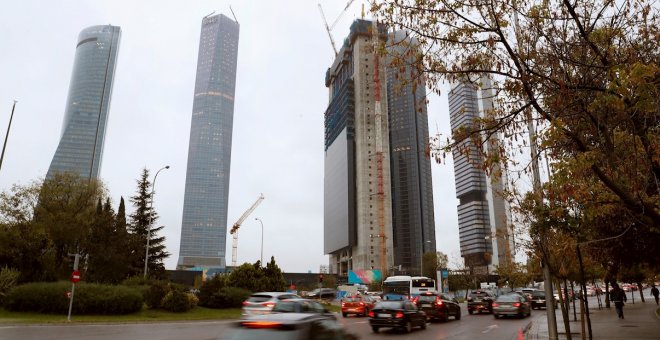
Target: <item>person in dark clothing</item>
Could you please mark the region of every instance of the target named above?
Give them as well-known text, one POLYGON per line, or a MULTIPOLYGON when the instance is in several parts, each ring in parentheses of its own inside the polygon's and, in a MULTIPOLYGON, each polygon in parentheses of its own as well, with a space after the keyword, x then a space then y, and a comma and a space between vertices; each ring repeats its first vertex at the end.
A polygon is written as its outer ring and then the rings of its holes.
POLYGON ((652 285, 651 293, 654 297, 657 305, 659 304, 659 297, 660 293, 657 287, 654 286, 656 285, 652 285))
POLYGON ((624 303, 627 302, 627 297, 624 291, 620 288, 616 282, 613 282, 612 285, 613 289, 610 293, 610 301, 614 302, 616 311, 619 318, 624 319, 623 310, 624 303))

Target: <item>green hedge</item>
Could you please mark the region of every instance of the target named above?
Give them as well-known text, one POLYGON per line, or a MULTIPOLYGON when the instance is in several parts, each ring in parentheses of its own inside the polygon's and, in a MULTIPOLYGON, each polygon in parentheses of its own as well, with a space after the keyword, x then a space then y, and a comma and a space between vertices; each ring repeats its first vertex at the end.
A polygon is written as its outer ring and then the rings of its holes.
POLYGON ((167 311, 176 312, 185 312, 193 308, 197 305, 198 300, 193 294, 184 292, 180 290, 173 289, 165 295, 161 303, 161 307, 167 311))
POLYGON ((248 290, 242 288, 232 287, 225 287, 219 289, 217 293, 212 294, 210 298, 204 306, 211 308, 238 308, 242 307, 242 303, 250 296, 251 292, 248 290))
MULTIPOLYGON (((143 305, 142 295, 137 291, 128 287, 85 283, 80 283, 76 285, 73 304, 73 314, 128 314, 141 310, 143 305)), ((7 296, 5 306, 10 311, 28 311, 46 313, 60 313, 64 314, 68 313, 69 301, 67 294, 71 287, 71 283, 64 281, 59 282, 39 283, 31 283, 18 286, 12 289, 7 296)))

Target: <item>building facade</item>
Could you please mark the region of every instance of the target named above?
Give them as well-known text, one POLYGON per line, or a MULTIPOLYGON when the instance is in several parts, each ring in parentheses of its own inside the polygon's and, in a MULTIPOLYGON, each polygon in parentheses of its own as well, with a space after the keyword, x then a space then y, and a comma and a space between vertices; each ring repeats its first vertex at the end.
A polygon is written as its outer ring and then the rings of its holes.
POLYGON ((423 253, 436 252, 436 243, 431 165, 430 158, 426 155, 429 144, 429 136, 425 81, 423 75, 415 74, 416 70, 411 65, 416 54, 416 41, 410 38, 405 31, 398 31, 390 35, 389 49, 391 53, 403 62, 400 67, 389 67, 387 75, 391 174, 392 190, 392 206, 394 267, 402 269, 396 273, 412 275, 421 274, 423 253))
POLYGON ((327 71, 325 83, 329 90, 329 104, 325 114, 324 212, 324 253, 330 255, 330 273, 347 276, 349 270, 389 269, 393 263, 392 205, 391 196, 387 95, 387 79, 386 62, 377 52, 378 45, 387 40, 387 27, 365 20, 355 20, 351 26, 350 32, 333 64, 327 71))
MULTIPOLYGON (((503 199, 505 177, 497 177, 502 172, 496 165, 490 176, 483 170, 484 161, 481 151, 472 139, 466 139, 453 150, 456 196, 459 201, 458 212, 459 233, 461 254, 467 267, 480 269, 485 274, 493 272, 499 263, 504 263, 511 254, 513 238, 509 236, 510 216, 507 202, 503 199)), ((494 91, 488 78, 482 78, 475 82, 462 82, 454 84, 448 94, 450 120, 452 131, 470 126, 477 119, 493 108, 494 91)), ((481 140, 484 149, 496 147, 499 142, 496 135, 492 135, 488 140, 481 140)))
POLYGON ((46 176, 48 178, 59 172, 69 172, 77 174, 84 178, 98 178, 101 166, 106 131, 121 33, 120 27, 106 25, 88 27, 81 31, 77 41, 74 65, 69 88, 60 140, 46 176))
POLYGON ((239 31, 239 23, 219 13, 219 15, 203 17, 201 28, 188 156, 178 268, 224 268, 227 236, 227 217, 235 88, 236 80, 239 31))

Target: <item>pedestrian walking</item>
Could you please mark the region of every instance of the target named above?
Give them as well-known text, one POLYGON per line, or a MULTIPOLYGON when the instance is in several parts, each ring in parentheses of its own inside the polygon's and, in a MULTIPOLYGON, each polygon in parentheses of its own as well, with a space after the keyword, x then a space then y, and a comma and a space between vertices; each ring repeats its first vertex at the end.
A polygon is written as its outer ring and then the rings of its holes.
POLYGON ((656 303, 657 306, 659 303, 659 297, 660 293, 657 287, 656 288, 654 284, 652 284, 651 294, 654 296, 656 303))
POLYGON ((627 302, 627 297, 624 291, 620 288, 616 282, 613 282, 612 285, 613 288, 610 294, 610 300, 614 303, 617 314, 620 319, 624 319, 623 310, 624 303, 627 302))

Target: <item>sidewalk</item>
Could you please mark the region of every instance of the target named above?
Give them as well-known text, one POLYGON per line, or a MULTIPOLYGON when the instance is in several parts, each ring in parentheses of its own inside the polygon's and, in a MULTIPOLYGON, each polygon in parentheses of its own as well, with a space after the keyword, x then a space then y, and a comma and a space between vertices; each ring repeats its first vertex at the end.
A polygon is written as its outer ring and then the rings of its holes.
MULTIPOLYGON (((642 303, 638 296, 639 292, 635 292, 635 305, 628 292, 628 301, 624 307, 624 313, 625 319, 618 319, 613 303, 609 309, 604 307, 599 311, 595 298, 589 298, 589 305, 593 339, 660 339, 660 320, 655 313, 656 309, 660 307, 655 304, 655 300, 650 294, 650 290, 644 290, 644 297, 646 302, 642 303)), ((525 335, 526 340, 549 339, 547 319, 545 315, 535 317, 525 335)), ((578 301, 576 301, 577 321, 573 321, 573 309, 569 311, 570 328, 572 339, 581 339, 581 332, 580 311, 578 301)), ((561 309, 556 310, 557 327, 559 339, 567 339, 561 309)), ((585 335, 588 340, 588 327, 585 320, 585 335)))

